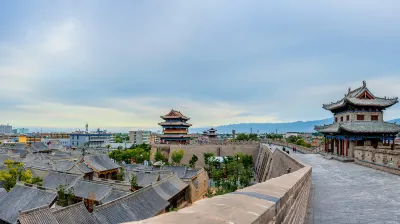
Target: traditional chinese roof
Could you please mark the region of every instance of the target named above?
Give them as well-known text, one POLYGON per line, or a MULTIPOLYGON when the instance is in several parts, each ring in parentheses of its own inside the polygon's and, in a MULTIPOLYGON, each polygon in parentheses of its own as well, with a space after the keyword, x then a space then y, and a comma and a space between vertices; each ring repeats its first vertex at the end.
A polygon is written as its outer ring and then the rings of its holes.
POLYGON ((161 140, 163 138, 191 138, 191 135, 189 134, 164 134, 160 136, 161 140))
POLYGON ((7 194, 7 192, 4 188, 0 188, 0 204, 4 198, 7 194))
POLYGON ((169 204, 169 202, 165 200, 156 193, 152 186, 148 186, 150 187, 143 188, 131 194, 127 195, 123 197, 99 206, 95 206, 93 214, 97 219, 100 223, 111 224, 122 223, 126 222, 137 221, 149 218, 154 216, 162 212, 169 204))
POLYGON ((34 142, 36 143, 32 143, 31 146, 33 150, 33 152, 47 152, 51 151, 45 143, 41 142, 34 142))
POLYGON ((374 96, 367 87, 365 81, 364 81, 362 86, 352 91, 349 88, 349 91, 341 100, 327 104, 323 104, 323 108, 327 110, 332 110, 340 108, 348 104, 350 104, 358 106, 367 106, 385 108, 389 107, 399 102, 397 97, 393 98, 383 98, 374 96))
POLYGON ((59 223, 47 205, 42 207, 36 208, 23 212, 22 211, 19 215, 19 222, 22 224, 59 224, 59 223))
POLYGON ((112 189, 112 187, 111 186, 95 183, 88 181, 82 180, 78 180, 76 184, 72 187, 73 189, 73 193, 74 193, 76 197, 95 200, 96 201, 100 201, 104 199, 107 195, 111 193, 112 189), (95 198, 90 198, 93 197, 95 198))
POLYGON ((7 223, 16 223, 18 219, 19 211, 21 212, 44 206, 50 207, 56 200, 57 194, 50 192, 20 185, 15 185, 12 189, 3 199, 0 203, 0 221, 3 221, 7 223))
POLYGON ((101 201, 102 204, 107 203, 111 201, 113 201, 117 199, 125 196, 129 194, 130 194, 130 192, 115 190, 114 189, 102 200, 101 201))
POLYGON ((94 169, 99 172, 111 170, 120 168, 120 166, 112 161, 108 156, 109 155, 97 155, 93 156, 85 156, 83 159, 85 164, 89 166, 90 168, 94 169))
POLYGON ((153 185, 154 190, 165 200, 169 200, 186 188, 189 185, 180 180, 180 179, 177 175, 173 174, 168 177, 169 178, 164 179, 153 185))
POLYGON ((77 175, 74 175, 57 172, 49 172, 45 178, 43 180, 43 187, 56 190, 61 184, 64 185, 65 185, 65 189, 68 189, 74 185, 81 177, 77 175))
POLYGON ((96 219, 90 214, 83 203, 84 202, 80 202, 80 203, 75 204, 61 209, 53 212, 54 217, 55 217, 59 224, 96 224, 98 223, 96 219))
POLYGON ((375 121, 355 121, 357 122, 353 122, 335 123, 330 125, 320 126, 316 126, 315 128, 318 132, 325 133, 338 133, 342 132, 359 133, 373 133, 392 134, 396 134, 400 132, 400 126, 392 123, 375 121))
POLYGON ((185 122, 160 122, 162 123, 157 123, 161 126, 180 126, 178 125, 183 126, 191 126, 193 125, 185 122))
POLYGON ((177 111, 173 109, 171 109, 171 111, 167 114, 163 116, 161 116, 161 118, 166 119, 180 118, 184 120, 188 120, 191 119, 185 116, 179 111, 177 111))
POLYGON ((127 170, 126 173, 127 174, 127 178, 125 179, 129 179, 132 177, 129 175, 133 174, 135 175, 137 179, 137 183, 139 187, 145 187, 158 182, 160 179, 160 174, 156 172, 149 172, 137 171, 127 170))

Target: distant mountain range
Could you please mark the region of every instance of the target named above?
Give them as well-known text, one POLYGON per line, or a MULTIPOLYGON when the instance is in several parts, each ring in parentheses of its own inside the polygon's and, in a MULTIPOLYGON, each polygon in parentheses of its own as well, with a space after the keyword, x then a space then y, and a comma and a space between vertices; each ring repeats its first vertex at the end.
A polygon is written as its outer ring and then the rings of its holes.
MULTIPOLYGON (((249 132, 255 133, 259 132, 260 133, 267 133, 276 132, 280 133, 293 132, 315 132, 314 126, 318 125, 331 124, 333 123, 333 118, 328 118, 328 119, 308 121, 301 121, 286 123, 249 123, 233 124, 225 125, 214 127, 217 131, 217 133, 232 133, 232 130, 236 130, 236 133, 251 133, 249 132)), ((200 133, 209 128, 205 127, 206 128, 190 128, 190 133, 200 133)), ((388 122, 400 124, 400 119, 396 119, 388 121, 388 122)))

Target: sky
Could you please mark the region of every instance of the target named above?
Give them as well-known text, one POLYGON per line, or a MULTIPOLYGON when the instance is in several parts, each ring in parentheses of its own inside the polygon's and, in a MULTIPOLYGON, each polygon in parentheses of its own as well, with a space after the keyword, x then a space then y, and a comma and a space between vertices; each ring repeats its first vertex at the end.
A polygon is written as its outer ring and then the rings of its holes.
MULTIPOLYGON (((250 1, 223 0, 181 1, 123 1, 72 1, 42 0, 28 1, 10 0, 2 2, 0 10, 0 123, 21 127, 83 129, 87 121, 91 129, 104 128, 140 129, 157 128, 160 116, 166 114, 173 108, 190 117, 193 127, 206 127, 226 124, 304 121, 331 117, 331 113, 322 109, 322 104, 341 99, 349 87, 358 88, 364 79, 374 95, 392 97, 400 95, 400 0, 356 0, 250 1)), ((400 117, 400 106, 396 105, 384 112, 387 120, 400 117)))

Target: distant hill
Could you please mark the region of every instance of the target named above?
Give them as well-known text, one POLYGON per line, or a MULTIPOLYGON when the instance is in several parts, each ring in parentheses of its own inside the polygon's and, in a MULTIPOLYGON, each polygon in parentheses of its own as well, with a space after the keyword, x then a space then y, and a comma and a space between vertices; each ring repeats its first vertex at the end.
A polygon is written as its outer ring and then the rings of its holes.
MULTIPOLYGON (((314 126, 319 125, 329 124, 333 123, 333 118, 328 118, 328 119, 308 121, 301 121, 286 123, 250 123, 232 124, 219 126, 215 127, 218 133, 230 133, 234 130, 236 130, 236 133, 250 133, 250 129, 254 133, 267 133, 276 132, 280 133, 293 132, 315 132, 314 126)), ((201 133, 210 127, 205 127, 203 128, 190 128, 190 133, 201 133)), ((388 121, 388 122, 400 124, 400 119, 396 119, 388 121)))

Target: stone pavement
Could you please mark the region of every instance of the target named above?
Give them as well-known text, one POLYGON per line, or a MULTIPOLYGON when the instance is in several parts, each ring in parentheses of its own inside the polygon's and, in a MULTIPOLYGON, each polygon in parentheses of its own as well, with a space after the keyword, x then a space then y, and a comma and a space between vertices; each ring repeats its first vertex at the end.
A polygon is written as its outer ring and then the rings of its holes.
POLYGON ((313 173, 312 175, 313 183, 310 195, 309 210, 307 219, 305 224, 351 224, 355 223, 370 224, 394 224, 400 223, 400 176, 391 174, 365 167, 352 163, 344 163, 334 160, 330 160, 324 159, 322 155, 316 154, 306 154, 294 153, 290 149, 290 155, 312 166, 313 173))

